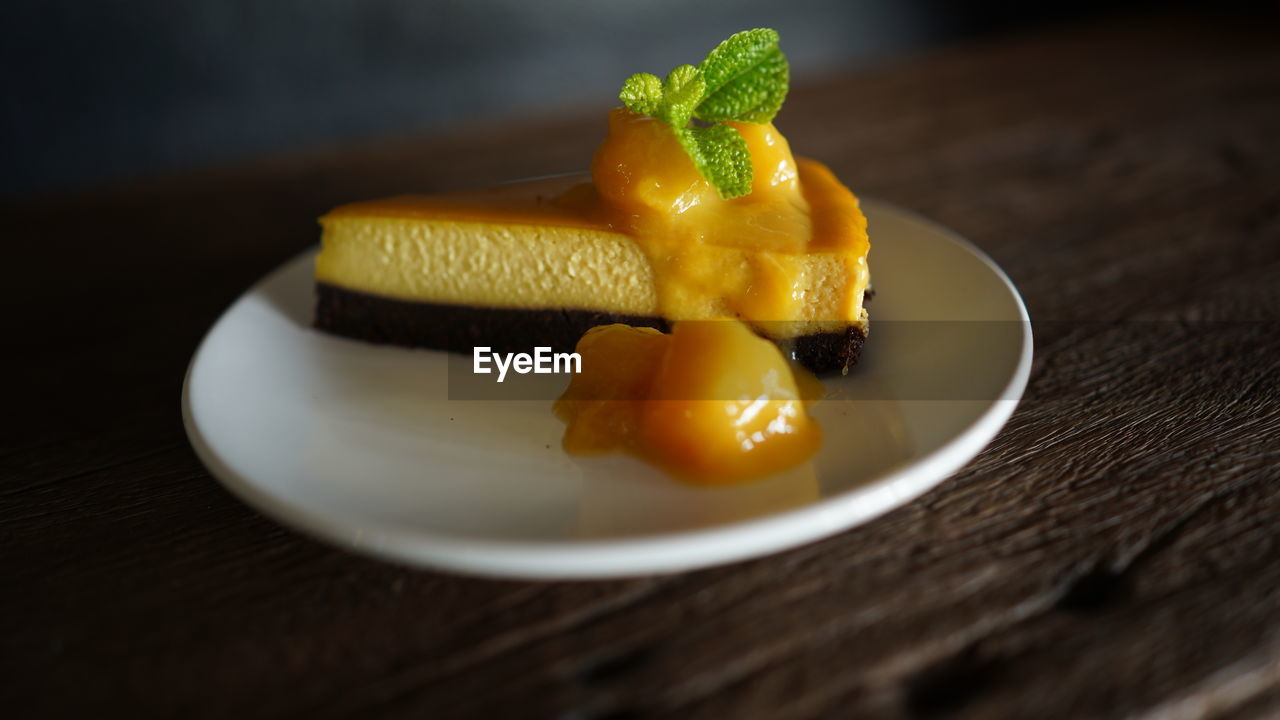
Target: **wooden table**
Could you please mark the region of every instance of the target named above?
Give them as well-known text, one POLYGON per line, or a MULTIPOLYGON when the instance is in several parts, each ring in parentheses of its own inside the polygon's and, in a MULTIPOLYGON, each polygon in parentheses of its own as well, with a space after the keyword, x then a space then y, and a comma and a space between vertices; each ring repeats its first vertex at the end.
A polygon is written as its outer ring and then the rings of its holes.
POLYGON ((183 371, 203 332, 248 283, 318 239, 314 217, 336 202, 414 189, 444 189, 583 167, 603 132, 600 112, 490 126, 81 193, 8 202, 4 207, 6 405, 0 495, 0 632, 5 670, 0 697, 6 715, 486 718, 838 718, 1023 717, 1262 718, 1280 715, 1280 38, 1271 24, 1126 20, 951 48, 867 71, 832 74, 796 89, 779 122, 799 152, 825 159, 853 189, 921 211, 969 237, 1002 264, 1023 292, 1036 326, 1036 359, 1027 397, 1004 431, 971 465, 917 502, 856 530, 777 556, 701 572, 600 583, 501 582, 433 574, 356 556, 292 533, 236 501, 200 466, 185 439, 178 409, 183 371))

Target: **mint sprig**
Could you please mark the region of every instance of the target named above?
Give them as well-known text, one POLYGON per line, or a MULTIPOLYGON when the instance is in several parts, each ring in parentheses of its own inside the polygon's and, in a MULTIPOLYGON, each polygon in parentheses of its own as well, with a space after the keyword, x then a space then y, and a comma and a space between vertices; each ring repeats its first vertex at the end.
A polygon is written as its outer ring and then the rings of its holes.
POLYGON ((751 193, 752 165, 745 140, 737 130, 723 122, 767 123, 774 117, 784 101, 789 86, 789 71, 786 59, 778 47, 778 35, 775 30, 762 28, 736 33, 711 51, 699 66, 681 65, 661 80, 649 73, 634 74, 624 84, 619 97, 632 112, 657 118, 671 126, 682 146, 700 172, 726 200, 751 193), (694 118, 704 124, 689 125, 694 118))

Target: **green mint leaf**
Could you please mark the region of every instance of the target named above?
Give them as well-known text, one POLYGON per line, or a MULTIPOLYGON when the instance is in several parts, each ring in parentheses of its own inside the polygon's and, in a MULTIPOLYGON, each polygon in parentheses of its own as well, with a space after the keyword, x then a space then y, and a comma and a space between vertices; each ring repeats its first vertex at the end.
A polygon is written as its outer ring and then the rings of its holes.
POLYGON ((630 109, 635 113, 643 115, 656 116, 662 104, 663 92, 663 83, 655 76, 648 73, 641 73, 633 75, 626 80, 618 98, 630 109))
POLYGON ((695 109, 694 118, 714 122, 732 120, 755 123, 769 122, 776 114, 786 98, 789 82, 789 66, 778 45, 777 31, 762 28, 736 33, 710 52, 700 66, 706 85, 706 97, 695 109))
POLYGON ((705 127, 689 127, 676 130, 677 136, 699 171, 717 190, 722 198, 731 199, 751 193, 753 168, 746 141, 736 129, 728 125, 716 124, 705 127))
POLYGON ((659 111, 661 119, 676 128, 683 128, 689 121, 696 106, 705 98, 706 84, 697 66, 683 65, 676 68, 667 75, 662 87, 662 105, 659 111))
POLYGON ((745 140, 734 127, 720 123, 728 121, 768 123, 779 110, 788 92, 789 72, 787 61, 778 46, 778 34, 772 29, 755 29, 734 34, 714 49, 699 66, 683 65, 676 68, 663 80, 647 73, 632 75, 624 84, 619 97, 631 111, 659 119, 670 126, 699 171, 726 200, 751 192, 753 168, 745 140), (712 124, 708 126, 689 126, 693 118, 712 124))

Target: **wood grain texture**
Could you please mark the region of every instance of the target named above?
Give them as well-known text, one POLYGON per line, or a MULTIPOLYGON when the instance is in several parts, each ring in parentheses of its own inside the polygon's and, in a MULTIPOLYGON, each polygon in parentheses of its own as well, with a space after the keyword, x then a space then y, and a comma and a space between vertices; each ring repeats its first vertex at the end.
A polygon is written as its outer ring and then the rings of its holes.
POLYGON ((316 240, 315 215, 340 202, 410 190, 438 190, 583 167, 603 130, 596 114, 413 139, 6 205, 5 351, 11 378, 0 450, 0 633, 6 670, 0 700, 10 716, 558 717, 567 720, 650 718, 1263 718, 1280 716, 1280 40, 1273 24, 1131 20, 947 49, 869 72, 832 74, 796 90, 779 122, 798 152, 822 158, 855 190, 918 210, 976 241, 1006 269, 1023 292, 1036 326, 1036 360, 1026 400, 990 448, 932 494, 873 523, 783 555, 695 573, 603 583, 501 583, 412 570, 348 554, 285 530, 231 498, 202 468, 185 442, 177 405, 185 366, 205 328, 252 280, 316 240))

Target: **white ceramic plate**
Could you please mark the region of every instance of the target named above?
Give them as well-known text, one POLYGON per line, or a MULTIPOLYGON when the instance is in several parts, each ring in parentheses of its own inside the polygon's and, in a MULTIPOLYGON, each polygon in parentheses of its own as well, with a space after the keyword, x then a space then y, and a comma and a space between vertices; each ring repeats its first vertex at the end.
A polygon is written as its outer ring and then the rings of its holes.
POLYGON ((864 202, 873 238, 872 332, 859 366, 846 377, 825 381, 829 397, 812 408, 824 431, 824 445, 814 462, 787 474, 730 488, 684 486, 632 458, 570 458, 558 446, 563 428, 547 401, 450 400, 446 353, 384 347, 328 336, 311 329, 313 252, 307 252, 275 271, 237 300, 208 333, 190 365, 184 389, 183 414, 190 441, 210 472, 245 501, 283 523, 357 551, 465 573, 530 578, 603 578, 685 570, 748 558, 789 548, 842 531, 912 500, 958 469, 992 439, 1014 409, 1028 378, 1033 344, 1025 307, 1006 275, 974 246, 936 225, 883 203, 864 202))

